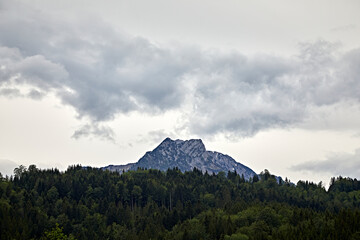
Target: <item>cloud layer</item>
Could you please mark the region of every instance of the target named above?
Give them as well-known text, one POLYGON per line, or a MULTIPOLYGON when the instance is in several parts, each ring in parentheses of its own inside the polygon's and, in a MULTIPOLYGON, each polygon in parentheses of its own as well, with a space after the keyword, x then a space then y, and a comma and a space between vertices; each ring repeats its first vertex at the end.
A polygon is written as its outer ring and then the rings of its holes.
POLYGON ((167 47, 153 43, 143 37, 132 37, 111 28, 100 20, 86 17, 77 19, 76 23, 65 18, 53 17, 46 13, 18 3, 0 2, 0 36, 0 95, 7 97, 29 97, 38 100, 50 92, 56 94, 64 104, 72 106, 76 110, 78 117, 90 119, 90 123, 75 132, 73 137, 96 135, 104 139, 113 140, 115 135, 109 128, 98 125, 115 118, 117 114, 126 114, 130 112, 145 112, 149 114, 159 114, 174 109, 184 112, 184 128, 191 133, 202 136, 223 133, 230 136, 251 136, 262 130, 287 127, 300 123, 308 117, 308 108, 330 106, 345 101, 351 101, 358 105, 360 101, 360 48, 345 52, 340 52, 339 45, 321 40, 316 42, 300 44, 298 55, 287 58, 269 55, 246 56, 237 52, 225 53, 188 46, 167 47), (21 92, 21 85, 31 86, 31 90, 25 94, 21 92))
POLYGON ((344 153, 334 153, 325 160, 321 161, 311 161, 299 164, 292 167, 291 166, 291 170, 298 171, 306 171, 314 173, 329 173, 333 176, 338 176, 343 175, 341 176, 358 177, 360 174, 360 148, 355 150, 354 154, 344 153))

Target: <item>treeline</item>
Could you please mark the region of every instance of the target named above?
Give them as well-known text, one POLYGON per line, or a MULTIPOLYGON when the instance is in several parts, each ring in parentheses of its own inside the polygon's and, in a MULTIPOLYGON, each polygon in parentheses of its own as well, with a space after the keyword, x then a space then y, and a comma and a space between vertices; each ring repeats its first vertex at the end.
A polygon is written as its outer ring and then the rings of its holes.
POLYGON ((267 171, 247 181, 236 173, 203 174, 199 169, 183 173, 176 169, 165 171, 139 169, 121 174, 92 168, 84 168, 80 166, 71 166, 63 173, 56 169, 48 170, 41 170, 32 165, 27 169, 22 166, 16 168, 14 177, 5 178, 0 175, 0 239, 156 239, 282 239, 286 240, 317 239, 360 239, 360 182, 355 179, 338 177, 332 179, 328 191, 319 183, 299 181, 296 185, 287 180, 277 179, 267 171))

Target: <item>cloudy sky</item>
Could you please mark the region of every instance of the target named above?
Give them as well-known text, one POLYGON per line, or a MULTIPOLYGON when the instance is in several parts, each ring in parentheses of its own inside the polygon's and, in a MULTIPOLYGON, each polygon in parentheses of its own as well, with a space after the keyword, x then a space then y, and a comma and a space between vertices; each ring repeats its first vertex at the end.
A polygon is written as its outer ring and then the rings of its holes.
POLYGON ((208 149, 225 153, 258 172, 266 168, 275 174, 288 177, 295 182, 300 179, 329 183, 330 177, 340 175, 360 178, 360 14, 360 2, 356 0, 328 0, 291 2, 284 0, 262 0, 252 1, 232 0, 218 1, 214 0, 180 1, 158 0, 148 1, 36 0, 32 1, 0 0, 0 173, 10 174, 15 166, 34 164, 43 168, 57 167, 63 170, 70 164, 97 166, 135 162, 147 151, 153 149, 167 136, 176 139, 202 138, 208 149))

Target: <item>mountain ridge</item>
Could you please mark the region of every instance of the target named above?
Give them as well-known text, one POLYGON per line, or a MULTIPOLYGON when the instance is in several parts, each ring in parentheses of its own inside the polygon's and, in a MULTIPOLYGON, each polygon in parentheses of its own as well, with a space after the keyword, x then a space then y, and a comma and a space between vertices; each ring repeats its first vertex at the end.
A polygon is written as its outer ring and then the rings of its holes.
POLYGON ((230 171, 232 172, 236 171, 240 175, 244 175, 245 180, 257 174, 252 169, 236 161, 228 155, 213 151, 207 151, 205 146, 201 139, 180 140, 180 139, 173 140, 168 137, 163 140, 154 150, 146 152, 136 163, 131 163, 124 165, 109 165, 101 169, 122 172, 120 171, 136 170, 137 168, 156 169, 163 171, 165 171, 170 168, 171 169, 176 167, 183 172, 193 170, 194 167, 204 172, 213 173, 217 173, 222 171, 226 172, 230 171))

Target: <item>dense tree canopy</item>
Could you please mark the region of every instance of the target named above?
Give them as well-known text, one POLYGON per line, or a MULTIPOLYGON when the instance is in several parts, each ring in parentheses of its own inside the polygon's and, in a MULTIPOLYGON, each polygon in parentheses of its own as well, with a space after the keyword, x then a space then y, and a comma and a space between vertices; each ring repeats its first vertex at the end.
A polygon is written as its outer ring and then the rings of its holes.
POLYGON ((5 178, 0 175, 0 239, 218 239, 360 239, 360 182, 355 179, 338 177, 332 179, 327 192, 321 183, 299 181, 296 185, 287 180, 283 181, 265 171, 257 177, 246 182, 243 177, 231 172, 214 175, 195 170, 183 173, 176 169, 170 169, 165 172, 141 169, 120 174, 93 168, 84 168, 80 166, 71 166, 63 173, 56 169, 46 170, 38 170, 34 164, 27 168, 23 166, 16 168, 14 177, 5 178))

